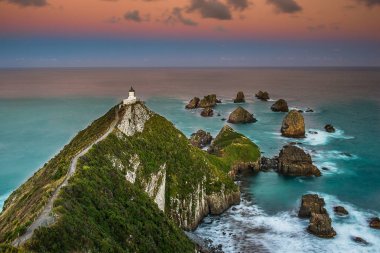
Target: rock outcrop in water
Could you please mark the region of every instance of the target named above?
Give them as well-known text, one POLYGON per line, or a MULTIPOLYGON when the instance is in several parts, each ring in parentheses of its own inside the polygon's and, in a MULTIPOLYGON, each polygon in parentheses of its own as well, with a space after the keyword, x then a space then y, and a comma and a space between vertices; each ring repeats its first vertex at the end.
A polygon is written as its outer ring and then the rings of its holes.
POLYGON ((289 110, 287 102, 283 99, 281 99, 277 100, 271 107, 271 110, 275 112, 288 112, 289 110))
POLYGON ((217 103, 221 103, 220 102, 217 98, 215 94, 211 94, 211 95, 204 96, 204 98, 200 100, 199 104, 197 105, 201 108, 214 107, 217 103))
POLYGON ((298 215, 301 218, 309 218, 309 225, 307 229, 309 232, 319 237, 326 238, 330 238, 335 237, 336 233, 331 224, 331 220, 325 208, 324 209, 325 204, 324 199, 319 197, 317 194, 307 194, 302 196, 301 205, 298 215))
POLYGON ((268 92, 264 91, 264 92, 260 90, 259 92, 255 94, 256 98, 257 98, 263 101, 268 101, 270 99, 269 94, 268 92))
POLYGON ((192 134, 190 138, 190 143, 194 146, 199 148, 203 148, 211 144, 212 139, 213 139, 210 133, 203 130, 198 130, 197 132, 192 134))
POLYGON ((294 138, 301 138, 305 137, 305 124, 304 119, 301 113, 296 110, 291 110, 285 117, 283 120, 281 130, 282 136, 294 138))
POLYGON ((214 114, 214 112, 212 108, 211 107, 208 107, 204 108, 201 112, 201 116, 204 117, 212 117, 214 114))
POLYGON ((321 172, 317 167, 313 165, 312 160, 310 155, 300 148, 296 146, 290 145, 285 145, 279 154, 278 161, 278 173, 289 176, 321 176, 321 172))
POLYGON ((380 229, 380 218, 378 217, 373 217, 375 218, 371 218, 369 224, 370 227, 376 229, 380 229))
POLYGON ((273 170, 277 171, 278 169, 278 157, 269 158, 265 157, 261 157, 260 162, 260 170, 263 171, 268 171, 273 170))
POLYGON ((335 131, 335 129, 333 125, 329 124, 328 124, 324 127, 326 132, 330 133, 334 133, 335 131))
POLYGON ((236 98, 234 99, 234 103, 244 103, 245 101, 245 97, 243 92, 241 91, 240 90, 237 94, 236 98))
POLYGON ((257 121, 254 117, 253 115, 243 108, 239 106, 239 107, 232 112, 229 116, 228 122, 231 123, 235 124, 244 123, 253 123, 257 121))
POLYGON ((334 211, 337 215, 341 216, 345 216, 349 214, 347 210, 342 206, 336 206, 334 207, 334 211))
POLYGON ((195 97, 189 101, 189 103, 184 107, 187 109, 193 109, 198 108, 199 103, 200 99, 198 97, 195 97))

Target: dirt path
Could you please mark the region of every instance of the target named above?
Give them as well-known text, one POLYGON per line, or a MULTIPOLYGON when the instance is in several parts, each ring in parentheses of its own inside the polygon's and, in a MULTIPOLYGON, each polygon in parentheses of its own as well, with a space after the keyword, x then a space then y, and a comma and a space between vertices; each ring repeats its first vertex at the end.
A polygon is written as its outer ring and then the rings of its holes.
POLYGON ((116 116, 110 127, 107 132, 85 149, 83 150, 72 159, 69 170, 64 181, 57 188, 40 214, 35 220, 28 228, 26 232, 21 236, 15 239, 11 244, 16 247, 23 245, 27 240, 31 238, 35 230, 40 227, 45 227, 51 225, 54 221, 54 217, 52 212, 53 204, 57 198, 62 187, 67 186, 69 180, 74 174, 76 170, 78 159, 84 155, 96 144, 103 140, 113 131, 116 126, 119 119, 118 111, 116 108, 115 112, 116 116))

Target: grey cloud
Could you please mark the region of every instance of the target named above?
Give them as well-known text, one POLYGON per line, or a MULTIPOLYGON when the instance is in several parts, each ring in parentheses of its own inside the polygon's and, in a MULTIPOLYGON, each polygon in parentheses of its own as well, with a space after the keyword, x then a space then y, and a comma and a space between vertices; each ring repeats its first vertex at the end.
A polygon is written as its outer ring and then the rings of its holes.
POLYGON ((230 10, 227 5, 217 0, 191 0, 191 3, 187 11, 190 12, 199 12, 203 18, 212 18, 222 20, 228 20, 232 19, 232 16, 230 10))
POLYGON ((24 7, 42 7, 48 5, 48 4, 46 0, 0 0, 1 1, 8 1, 6 2, 10 3, 24 7))
POLYGON ((301 11, 302 11, 302 7, 294 0, 267 0, 267 3, 275 6, 277 11, 281 13, 295 13, 301 11))
POLYGON ((235 9, 240 11, 244 10, 248 8, 250 4, 248 0, 227 0, 227 3, 235 9))
POLYGON ((164 22, 167 24, 173 24, 180 23, 189 26, 196 26, 199 24, 188 18, 185 18, 182 13, 182 9, 177 7, 175 8, 173 8, 173 9, 169 16, 168 16, 164 22))
POLYGON ((133 11, 128 11, 124 16, 125 19, 129 21, 140 22, 142 22, 143 21, 138 10, 131 10, 133 11))
POLYGON ((366 5, 369 7, 374 7, 378 5, 380 5, 380 0, 357 0, 357 1, 366 5))

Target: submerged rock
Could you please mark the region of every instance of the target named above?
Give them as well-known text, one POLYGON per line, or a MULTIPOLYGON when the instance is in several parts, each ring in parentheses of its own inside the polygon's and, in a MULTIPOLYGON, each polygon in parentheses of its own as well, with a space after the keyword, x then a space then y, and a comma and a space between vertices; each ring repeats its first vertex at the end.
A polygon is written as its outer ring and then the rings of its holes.
POLYGON ((347 210, 342 206, 336 206, 334 207, 334 211, 337 215, 344 216, 345 216, 349 214, 347 210))
POLYGON ((327 213, 326 209, 324 208, 325 204, 324 199, 319 197, 317 194, 307 194, 302 196, 301 204, 300 209, 298 215, 298 217, 303 218, 310 218, 312 213, 324 214, 327 213))
POLYGON ((207 107, 203 109, 201 113, 201 116, 206 117, 212 117, 214 112, 212 108, 211 107, 207 107))
POLYGON ((264 91, 264 92, 260 90, 259 92, 255 94, 256 98, 260 99, 261 100, 266 101, 270 99, 269 94, 268 92, 264 91))
POLYGON ((308 113, 314 112, 314 110, 310 108, 308 108, 304 111, 308 113))
POLYGON ((239 107, 232 112, 229 117, 228 122, 231 123, 235 124, 242 123, 253 123, 257 121, 254 117, 253 115, 243 108, 239 106, 239 107))
POLYGON ((369 226, 372 228, 376 229, 380 229, 380 218, 378 217, 374 217, 373 219, 372 217, 369 223, 369 226))
POLYGON ((281 99, 277 100, 271 107, 271 110, 275 112, 288 112, 289 110, 287 102, 283 99, 281 99))
POLYGON ((335 132, 335 128, 330 124, 328 124, 324 127, 326 131, 326 132, 333 133, 335 132))
POLYGON ((280 152, 278 159, 278 173, 285 175, 292 176, 321 176, 321 172, 317 167, 313 165, 312 161, 311 156, 302 149, 296 146, 286 145, 280 152))
POLYGON ((199 103, 199 107, 204 108, 210 107, 214 107, 219 101, 219 103, 221 102, 217 99, 215 94, 211 94, 211 95, 204 96, 204 97, 199 103))
POLYGON ((244 103, 245 101, 245 97, 243 92, 241 91, 240 90, 237 94, 236 98, 234 99, 234 103, 244 103))
POLYGON ((198 97, 195 97, 189 101, 189 103, 184 107, 187 109, 193 109, 198 108, 199 103, 200 99, 198 97))
POLYGON ((353 239, 351 240, 357 243, 365 245, 369 245, 369 243, 364 239, 360 237, 354 236, 350 238, 353 239))
POLYGON ((301 138, 305 137, 305 126, 304 119, 302 115, 302 114, 295 110, 291 110, 285 117, 282 123, 281 131, 282 135, 282 136, 294 138, 301 138))
POLYGON ((203 130, 198 130, 197 132, 192 134, 190 139, 190 143, 194 146, 199 148, 203 148, 211 144, 212 139, 213 139, 210 133, 203 130))
POLYGON ((313 234, 319 237, 324 238, 332 238, 337 235, 331 224, 331 220, 326 212, 321 214, 319 213, 312 213, 311 216, 308 228, 308 231, 313 234))

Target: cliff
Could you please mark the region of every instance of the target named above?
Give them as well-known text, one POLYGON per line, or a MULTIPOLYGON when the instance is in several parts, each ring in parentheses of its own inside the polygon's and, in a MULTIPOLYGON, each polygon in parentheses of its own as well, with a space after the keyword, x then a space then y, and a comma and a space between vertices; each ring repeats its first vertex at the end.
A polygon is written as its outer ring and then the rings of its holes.
MULTIPOLYGON (((68 180, 68 185, 62 188, 52 210, 53 223, 36 230, 31 239, 22 247, 28 250, 39 252, 97 251, 172 252, 194 252, 194 246, 185 236, 180 228, 187 230, 194 229, 207 214, 219 214, 240 200, 240 191, 228 174, 233 161, 245 161, 248 152, 237 152, 232 148, 225 147, 223 156, 211 155, 191 145, 186 137, 167 120, 151 111, 141 102, 117 110, 119 121, 111 133, 79 158, 75 174, 68 180)), ((71 159, 90 142, 108 129, 115 118, 115 110, 113 109, 82 132, 53 159, 10 196, 0 217, 1 231, 0 242, 11 242, 22 234, 40 212, 57 185, 64 180, 71 159), (48 176, 56 173, 56 159, 66 161, 62 165, 59 176, 48 176), (95 133, 98 128, 98 135, 90 134, 95 133)), ((231 145, 234 139, 229 139, 231 145)))

